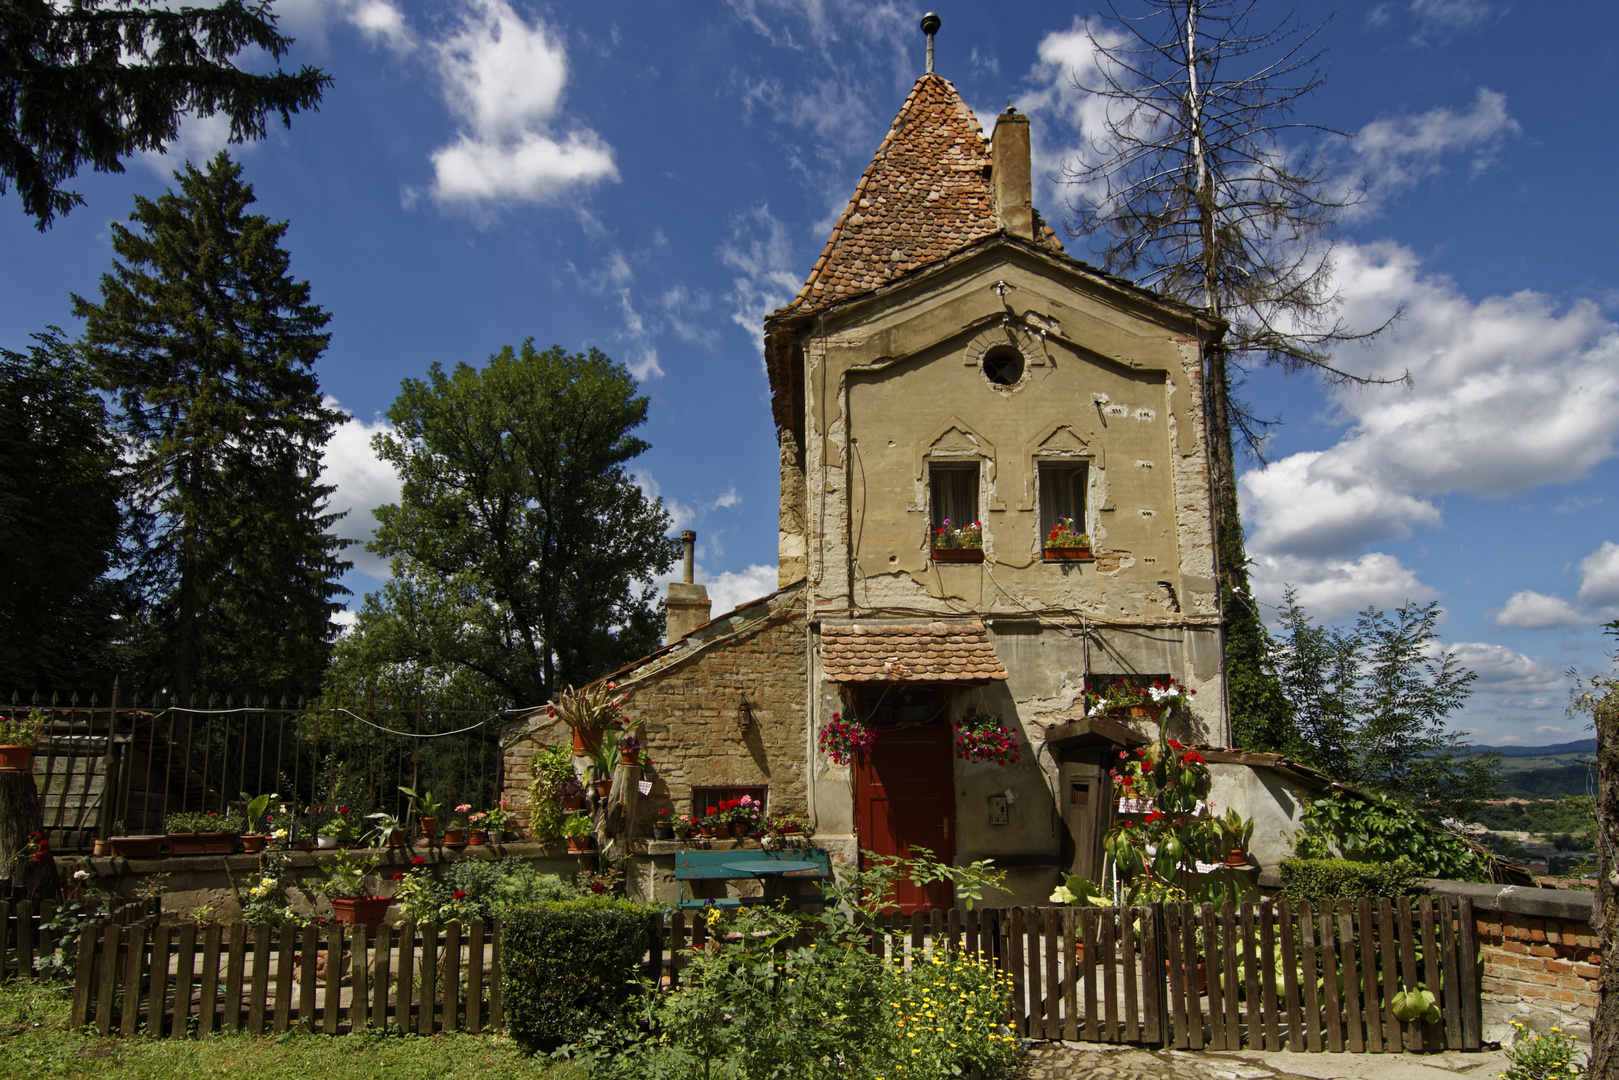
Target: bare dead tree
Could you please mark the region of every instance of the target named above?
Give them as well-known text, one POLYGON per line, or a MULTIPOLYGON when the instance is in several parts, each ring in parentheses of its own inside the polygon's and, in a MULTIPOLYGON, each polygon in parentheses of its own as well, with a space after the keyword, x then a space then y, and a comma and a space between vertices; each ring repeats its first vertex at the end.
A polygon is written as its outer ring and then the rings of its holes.
MULTIPOLYGON (((1619 1080, 1619 954, 1619 848, 1619 678, 1598 676, 1576 690, 1572 710, 1590 715, 1596 728, 1598 788, 1595 811, 1597 826, 1597 865, 1596 902, 1593 917, 1601 959, 1598 1006, 1590 1025, 1592 1051, 1587 1075, 1595 1080, 1619 1080)), ((1619 637, 1619 620, 1606 625, 1606 632, 1619 637)))
MULTIPOLYGON (((1295 107, 1326 80, 1318 38, 1325 23, 1305 26, 1290 15, 1279 23, 1254 26, 1258 0, 1145 0, 1139 14, 1125 14, 1110 3, 1114 23, 1089 30, 1098 67, 1093 86, 1076 79, 1077 88, 1106 100, 1101 130, 1088 132, 1080 161, 1066 172, 1072 187, 1070 235, 1096 245, 1106 269, 1205 309, 1229 322, 1228 334, 1204 348, 1204 395, 1209 422, 1219 559, 1227 608, 1245 593, 1246 572, 1235 486, 1234 439, 1261 460, 1268 420, 1258 417, 1234 394, 1255 364, 1275 364, 1290 372, 1312 371, 1337 384, 1408 382, 1355 374, 1333 363, 1333 350, 1342 343, 1367 340, 1389 324, 1359 332, 1340 321, 1331 256, 1339 213, 1359 198, 1357 187, 1333 184, 1323 149, 1349 133, 1294 119, 1295 107)), ((1273 712, 1280 707, 1280 693, 1250 685, 1249 711, 1273 712)), ((1257 665, 1259 641, 1238 645, 1228 628, 1228 667, 1236 646, 1257 665)), ((1232 685, 1232 712, 1239 712, 1240 676, 1232 685)), ((1263 633, 1250 605, 1251 635, 1263 633)))

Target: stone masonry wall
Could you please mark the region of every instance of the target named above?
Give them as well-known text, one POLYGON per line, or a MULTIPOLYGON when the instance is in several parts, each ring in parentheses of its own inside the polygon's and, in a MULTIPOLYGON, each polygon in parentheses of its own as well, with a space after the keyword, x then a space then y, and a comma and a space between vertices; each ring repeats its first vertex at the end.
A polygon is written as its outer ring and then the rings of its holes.
MULTIPOLYGON (((643 665, 615 676, 630 723, 641 727, 655 768, 652 795, 637 800, 634 835, 645 835, 658 810, 671 807, 676 815, 691 813, 694 786, 767 786, 770 810, 807 814, 805 703, 807 662, 802 590, 787 590, 702 627, 685 640, 650 656, 643 665), (744 702, 751 722, 743 724, 744 702)), ((562 744, 570 739, 569 729, 539 711, 521 737, 509 730, 505 759, 506 795, 513 824, 526 831, 530 826, 528 791, 532 779, 531 760, 537 746, 562 744)))
POLYGON ((1484 952, 1483 1002, 1486 1040, 1497 1041, 1507 1038, 1510 1021, 1517 1020, 1541 1031, 1555 1025, 1584 1041, 1598 1001, 1598 982, 1601 960, 1595 930, 1588 921, 1567 921, 1509 912, 1476 912, 1477 933, 1484 952))

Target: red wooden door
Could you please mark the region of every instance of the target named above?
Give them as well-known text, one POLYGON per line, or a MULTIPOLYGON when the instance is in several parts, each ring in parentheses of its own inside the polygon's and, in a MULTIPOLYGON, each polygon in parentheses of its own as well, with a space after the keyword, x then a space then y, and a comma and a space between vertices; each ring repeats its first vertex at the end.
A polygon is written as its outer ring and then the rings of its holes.
MULTIPOLYGON (((859 846, 881 855, 910 856, 912 847, 925 847, 946 864, 954 860, 955 800, 951 730, 947 725, 935 723, 911 728, 880 728, 876 746, 855 768, 856 816, 859 846)), ((922 890, 907 883, 898 886, 895 894, 902 912, 948 908, 954 903, 949 883, 935 883, 922 890)))

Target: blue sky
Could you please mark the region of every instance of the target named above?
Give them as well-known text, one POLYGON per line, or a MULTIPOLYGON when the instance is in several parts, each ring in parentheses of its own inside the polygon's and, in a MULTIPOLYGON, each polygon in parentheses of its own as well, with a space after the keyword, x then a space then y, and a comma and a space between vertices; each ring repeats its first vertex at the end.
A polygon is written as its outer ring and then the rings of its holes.
MULTIPOLYGON (((367 447, 402 379, 521 342, 601 348, 637 373, 652 403, 640 476, 699 537, 699 567, 719 608, 774 588, 777 465, 759 342, 762 315, 793 296, 924 61, 919 6, 838 0, 541 4, 518 0, 278 0, 283 28, 298 38, 289 62, 321 65, 337 80, 318 112, 238 153, 264 214, 289 220, 293 267, 333 316, 333 345, 318 369, 323 388, 355 417, 328 450, 347 534, 362 538, 397 484, 367 447)), ((1259 373, 1246 388, 1261 412, 1281 416, 1265 465, 1248 463, 1241 488, 1258 593, 1272 603, 1290 581, 1313 613, 1342 620, 1364 606, 1437 599, 1446 611, 1442 640, 1481 675, 1462 723, 1485 742, 1543 743, 1583 737, 1582 722, 1564 717, 1569 671, 1606 668, 1598 622, 1619 616, 1619 540, 1614 501, 1619 392, 1613 147, 1602 105, 1619 79, 1619 15, 1610 5, 1574 5, 1550 19, 1540 5, 1463 0, 1396 0, 1342 10, 1321 33, 1331 75, 1301 117, 1358 133, 1330 158, 1335 180, 1365 179, 1368 198, 1345 219, 1335 272, 1349 322, 1370 327, 1399 309, 1402 319, 1370 346, 1345 349, 1338 361, 1364 372, 1412 372, 1413 389, 1327 390, 1311 379, 1259 373)), ((1054 224, 1066 216, 1061 164, 1083 154, 1100 109, 1071 85, 1093 62, 1082 29, 1110 30, 1086 4, 942 5, 937 67, 984 118, 1012 102, 1032 116, 1039 207, 1054 224)), ((206 157, 222 143, 217 124, 193 120, 169 155, 133 162, 125 175, 78 177, 87 205, 38 235, 11 194, 0 198, 0 345, 16 348, 48 323, 74 330, 68 293, 93 296, 111 258, 108 221, 126 217, 132 194, 158 195, 180 156, 206 157)), ((358 594, 377 588, 386 569, 360 549, 346 583, 358 594)), ((1329 5, 1304 2, 1303 20, 1326 18, 1329 5)))

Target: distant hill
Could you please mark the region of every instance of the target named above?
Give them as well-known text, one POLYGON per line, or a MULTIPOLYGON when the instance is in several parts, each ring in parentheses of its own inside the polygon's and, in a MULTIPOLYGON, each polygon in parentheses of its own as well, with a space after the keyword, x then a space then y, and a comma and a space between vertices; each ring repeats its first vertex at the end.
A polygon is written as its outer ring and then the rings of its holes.
POLYGON ((1594 767, 1581 762, 1594 760, 1597 746, 1594 738, 1563 743, 1538 746, 1471 746, 1470 750, 1477 753, 1496 752, 1502 757, 1498 797, 1540 799, 1588 795, 1594 788, 1594 767))

